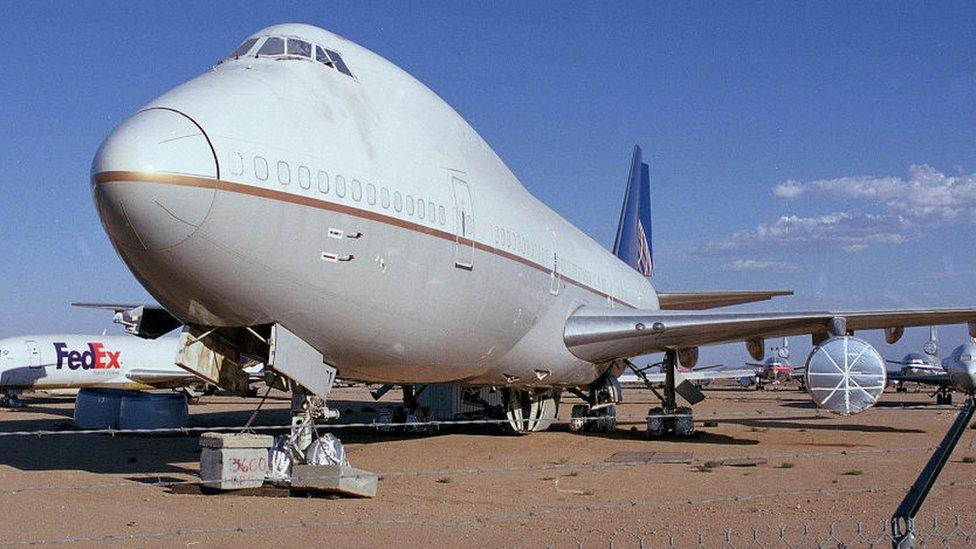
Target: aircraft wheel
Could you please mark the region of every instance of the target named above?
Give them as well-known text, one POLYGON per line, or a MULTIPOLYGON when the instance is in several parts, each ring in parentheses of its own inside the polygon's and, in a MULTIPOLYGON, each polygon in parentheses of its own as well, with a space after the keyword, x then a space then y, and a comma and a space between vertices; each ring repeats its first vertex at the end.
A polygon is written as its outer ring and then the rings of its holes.
POLYGON ((505 425, 510 432, 521 435, 532 432, 546 430, 555 419, 558 408, 558 393, 551 390, 542 390, 504 389, 502 396, 507 421, 505 425))

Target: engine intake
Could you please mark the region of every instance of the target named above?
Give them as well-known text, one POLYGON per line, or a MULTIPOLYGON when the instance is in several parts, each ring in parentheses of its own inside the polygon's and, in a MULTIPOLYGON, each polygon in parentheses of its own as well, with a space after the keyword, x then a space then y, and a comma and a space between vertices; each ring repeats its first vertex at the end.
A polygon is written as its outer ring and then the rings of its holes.
POLYGON ((886 382, 886 369, 884 360, 875 348, 865 341, 855 337, 846 335, 830 337, 813 349, 806 362, 806 381, 811 397, 817 405, 832 412, 844 415, 856 414, 869 408, 874 405, 884 390, 886 382))

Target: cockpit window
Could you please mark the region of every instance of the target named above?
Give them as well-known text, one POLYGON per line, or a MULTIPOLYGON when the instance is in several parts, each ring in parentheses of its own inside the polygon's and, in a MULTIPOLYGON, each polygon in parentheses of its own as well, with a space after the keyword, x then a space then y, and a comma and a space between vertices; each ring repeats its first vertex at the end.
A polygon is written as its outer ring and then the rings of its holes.
POLYGON ((269 37, 264 43, 258 51, 257 55, 262 56, 283 55, 285 50, 284 47, 285 42, 284 39, 276 37, 269 37))
POLYGON ((316 46, 316 61, 323 63, 332 67, 332 63, 328 56, 325 52, 320 46, 316 46))
POLYGON ((326 51, 331 59, 334 65, 340 72, 345 74, 349 76, 353 76, 351 72, 341 57, 337 52, 327 49, 326 51))
POLYGON ((229 57, 235 58, 239 57, 248 53, 257 41, 257 38, 250 38, 242 43, 231 53, 229 57))
POLYGON ((305 41, 292 38, 287 40, 287 53, 290 55, 294 55, 309 58, 311 57, 311 44, 305 41))
POLYGON ((348 76, 355 78, 351 71, 338 52, 300 38, 271 36, 263 37, 249 38, 239 45, 225 60, 238 59, 243 56, 270 57, 280 60, 296 60, 300 59, 313 60, 326 66, 335 69, 348 76))

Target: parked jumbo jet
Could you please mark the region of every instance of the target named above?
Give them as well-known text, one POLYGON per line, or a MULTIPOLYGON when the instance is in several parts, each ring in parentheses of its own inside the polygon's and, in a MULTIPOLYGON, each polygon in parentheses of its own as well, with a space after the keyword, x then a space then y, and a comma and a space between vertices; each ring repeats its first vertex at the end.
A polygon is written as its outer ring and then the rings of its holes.
MULTIPOLYGON (((178 363, 227 388, 240 383, 239 356, 255 356, 312 393, 324 395, 336 370, 343 379, 394 384, 454 383, 502 388, 510 427, 519 432, 544 429, 556 414, 560 393, 568 390, 585 397, 596 414, 621 397, 616 379, 634 356, 664 352, 666 368, 693 367, 700 346, 744 340, 756 361, 763 358, 765 338, 811 334, 818 345, 811 357, 811 393, 820 405, 846 414, 871 406, 884 385, 884 364, 876 350, 852 335, 855 331, 886 328, 889 342, 897 341, 906 326, 976 322, 976 309, 891 311, 713 312, 701 310, 767 299, 785 292, 658 293, 649 281, 652 265, 648 166, 637 148, 612 254, 532 196, 477 132, 437 95, 397 66, 343 37, 309 25, 287 24, 268 27, 247 38, 231 55, 201 75, 161 95, 120 124, 105 140, 92 162, 92 191, 102 223, 120 257, 158 302, 185 324, 178 363)), ((665 391, 665 412, 674 407, 672 391, 665 391)))

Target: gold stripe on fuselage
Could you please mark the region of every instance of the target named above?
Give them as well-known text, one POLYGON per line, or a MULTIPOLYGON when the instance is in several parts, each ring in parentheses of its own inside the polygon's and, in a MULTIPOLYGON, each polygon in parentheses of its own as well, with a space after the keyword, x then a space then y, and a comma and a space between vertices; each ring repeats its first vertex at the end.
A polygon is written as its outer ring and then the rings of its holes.
MULTIPOLYGON (((144 182, 218 190, 306 206, 318 209, 332 211, 386 224, 469 246, 482 251, 503 257, 547 274, 551 273, 551 269, 519 256, 470 239, 424 225, 363 209, 328 201, 250 185, 204 177, 156 172, 130 171, 107 171, 98 173, 94 177, 96 183, 118 182, 144 182)), ((608 294, 560 274, 562 280, 604 298, 610 298, 608 294)), ((637 308, 613 297, 614 302, 632 308, 637 308)))

